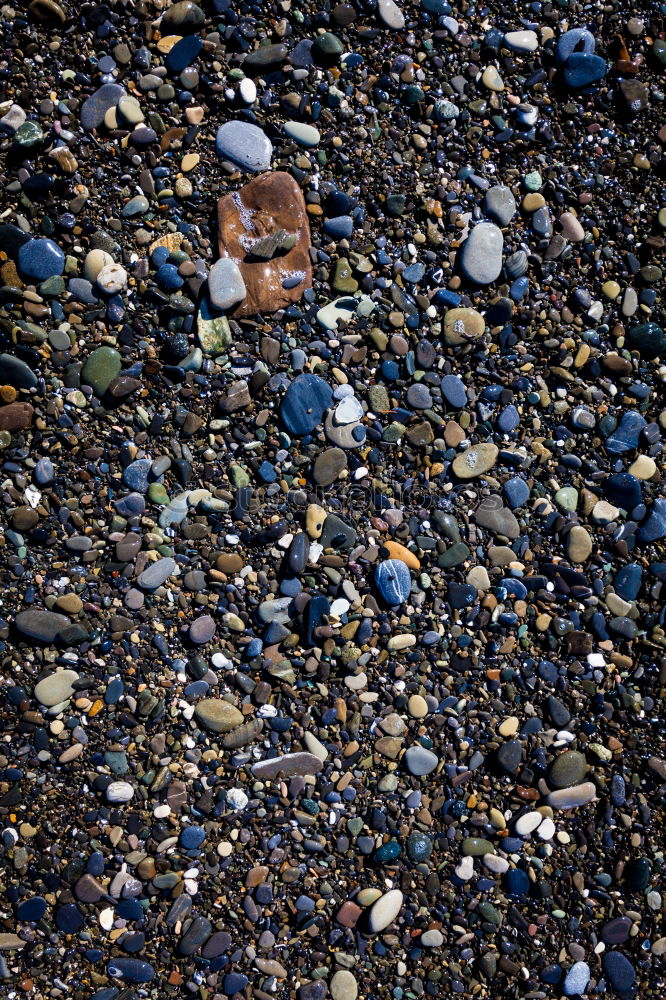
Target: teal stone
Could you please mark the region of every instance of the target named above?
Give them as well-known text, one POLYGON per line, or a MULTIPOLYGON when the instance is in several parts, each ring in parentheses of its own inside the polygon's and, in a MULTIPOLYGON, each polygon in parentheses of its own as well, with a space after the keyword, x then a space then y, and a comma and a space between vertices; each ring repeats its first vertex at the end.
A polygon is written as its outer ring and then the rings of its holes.
POLYGON ((123 774, 127 773, 128 769, 127 754, 123 751, 105 751, 104 756, 105 762, 114 774, 123 774))
POLYGON ((647 888, 650 877, 650 863, 648 859, 644 857, 640 857, 630 860, 627 864, 624 871, 624 879, 627 886, 630 890, 637 892, 643 891, 647 888))
POLYGON ((385 205, 386 211, 388 215, 395 217, 402 215, 406 207, 406 196, 401 194, 392 194, 387 197, 385 205))
POLYGON ((95 350, 87 359, 83 366, 81 378, 84 383, 90 385, 98 396, 103 395, 121 370, 121 358, 119 352, 109 346, 102 346, 95 350))
POLYGON ((33 121, 25 121, 16 131, 14 135, 14 143, 22 148, 31 148, 42 142, 44 138, 44 133, 39 124, 33 121))
POLYGON ((483 900, 477 907, 475 912, 479 914, 483 920, 496 926, 500 926, 502 922, 502 919, 500 915, 493 905, 483 900))
POLYGON ((402 854, 402 847, 395 841, 389 841, 381 846, 375 853, 375 860, 382 863, 393 860, 402 854))
POLYGON ((532 171, 524 176, 524 185, 526 189, 531 192, 538 192, 541 188, 543 183, 541 175, 538 171, 532 171))
POLYGON ((640 353, 641 357, 647 360, 651 360, 657 357, 666 357, 666 333, 657 323, 648 322, 632 328, 629 332, 628 337, 630 345, 640 353))
POLYGON ((341 55, 344 51, 344 46, 337 36, 330 32, 326 32, 316 38, 313 44, 313 48, 323 56, 331 57, 341 55))
POLYGON ((433 849, 433 844, 430 838, 424 834, 413 830, 408 837, 407 846, 407 854, 410 860, 416 863, 421 863, 427 861, 432 853, 433 849))

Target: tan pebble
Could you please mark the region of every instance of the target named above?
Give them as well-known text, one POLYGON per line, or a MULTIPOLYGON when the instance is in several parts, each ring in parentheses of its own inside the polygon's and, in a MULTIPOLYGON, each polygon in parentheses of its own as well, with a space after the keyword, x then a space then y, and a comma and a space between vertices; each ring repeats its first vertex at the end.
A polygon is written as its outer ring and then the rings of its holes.
POLYGON ((592 553, 592 540, 587 530, 583 527, 579 525, 575 525, 568 534, 566 541, 567 556, 573 563, 581 563, 586 561, 592 553))
POLYGON ((166 35, 161 37, 157 42, 157 48, 160 53, 164 54, 168 54, 177 42, 181 40, 182 36, 174 34, 175 35, 166 35))
POLYGON ((417 694, 410 696, 408 703, 408 712, 412 718, 420 719, 425 717, 428 712, 428 708, 427 703, 423 697, 417 694))
POLYGON ((501 736, 506 738, 514 735, 518 731, 519 721, 517 717, 513 716, 510 716, 504 719, 498 728, 498 731, 501 736))
POLYGON ((198 105, 194 107, 188 107, 184 113, 189 124, 200 124, 204 116, 204 109, 198 105))
POLYGON ((496 807, 491 807, 489 811, 489 818, 491 823, 495 829, 502 830, 506 828, 506 821, 503 814, 496 807))
POLYGON ((535 212, 546 204, 544 196, 537 192, 532 192, 525 195, 522 202, 522 209, 526 212, 530 214, 535 212))
POLYGON ((317 504, 310 504, 307 509, 306 514, 306 521, 305 525, 308 536, 314 540, 318 539, 321 535, 327 514, 323 507, 317 504))
POLYGON ((180 167, 181 171, 185 173, 189 172, 197 166, 200 161, 200 155, 197 153, 189 153, 184 155, 181 161, 180 167))
POLYGON ((645 481, 650 479, 655 475, 657 468, 654 459, 646 455, 640 455, 632 464, 629 468, 629 472, 638 479, 645 481))

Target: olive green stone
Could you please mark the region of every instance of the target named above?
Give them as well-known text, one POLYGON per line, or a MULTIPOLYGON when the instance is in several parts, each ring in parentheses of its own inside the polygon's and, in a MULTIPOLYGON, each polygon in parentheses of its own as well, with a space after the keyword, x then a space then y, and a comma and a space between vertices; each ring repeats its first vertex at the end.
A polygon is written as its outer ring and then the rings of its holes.
POLYGON ((103 346, 96 349, 87 359, 83 366, 81 377, 82 381, 92 387, 99 397, 104 394, 113 380, 117 377, 121 369, 121 358, 119 352, 109 346, 103 346))
POLYGON ((464 856, 478 857, 488 853, 495 854, 495 848, 491 842, 483 838, 468 837, 463 840, 462 847, 462 851, 464 856))
POLYGON ((161 483, 153 482, 148 486, 148 499, 153 503, 160 505, 165 505, 169 503, 169 496, 165 488, 161 483))
POLYGON ((559 755, 551 766, 548 781, 549 786, 555 789, 577 786, 584 778, 586 771, 586 759, 580 752, 569 750, 559 755))
POLYGON ((336 263, 333 278, 333 287, 336 292, 353 294, 358 288, 358 283, 353 276, 351 267, 348 260, 344 258, 340 258, 336 263))
POLYGON ((463 542, 457 542, 451 546, 437 558, 437 565, 441 568, 453 567, 463 562, 469 558, 471 554, 470 548, 463 542))

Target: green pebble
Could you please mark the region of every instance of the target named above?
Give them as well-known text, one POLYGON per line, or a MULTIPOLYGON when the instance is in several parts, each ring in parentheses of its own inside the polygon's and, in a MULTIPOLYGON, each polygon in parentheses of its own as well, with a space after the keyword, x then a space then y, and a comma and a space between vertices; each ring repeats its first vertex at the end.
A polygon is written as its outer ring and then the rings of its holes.
POLYGON ((495 854, 495 848, 491 842, 484 838, 468 837, 462 841, 462 851, 464 856, 478 857, 488 853, 495 854))
POLYGON ((163 484, 156 482, 152 482, 148 488, 148 497, 151 502, 158 505, 166 505, 169 501, 169 496, 163 484))

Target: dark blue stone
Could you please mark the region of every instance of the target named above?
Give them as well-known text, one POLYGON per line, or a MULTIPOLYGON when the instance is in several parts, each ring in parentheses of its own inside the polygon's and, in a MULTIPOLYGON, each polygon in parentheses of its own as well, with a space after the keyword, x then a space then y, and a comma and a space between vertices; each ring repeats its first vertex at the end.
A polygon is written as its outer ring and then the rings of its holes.
POLYGON ((467 405, 468 399, 464 384, 458 376, 450 374, 442 378, 440 386, 442 393, 449 404, 455 409, 460 409, 467 405))
POLYGON ((166 264, 170 254, 168 247, 160 246, 154 250, 151 256, 151 262, 154 267, 159 269, 162 265, 166 264))
POLYGON ((237 993, 241 992, 245 989, 249 982, 248 977, 241 973, 236 972, 232 972, 225 975, 222 982, 222 992, 227 996, 232 996, 237 993))
POLYGON ((305 637, 307 646, 313 646, 315 642, 314 637, 314 631, 322 621, 323 617, 329 613, 330 609, 330 604, 327 598, 322 595, 314 595, 306 605, 304 613, 305 637))
POLYGON ((202 48, 203 43, 200 37, 192 35, 183 38, 173 46, 167 55, 165 60, 167 68, 170 73, 179 73, 192 64, 199 54, 202 48))
POLYGON ((52 239, 33 239, 21 246, 18 253, 18 267, 24 277, 38 281, 44 281, 51 277, 63 274, 65 259, 65 254, 52 239))
POLYGON ((43 917, 47 907, 46 900, 40 896, 36 896, 20 902, 17 908, 17 918, 19 921, 32 922, 38 922, 43 917))
POLYGON ((521 478, 516 476, 505 482, 502 488, 504 495, 508 505, 512 510, 522 506, 528 500, 530 493, 530 489, 527 483, 521 478))
POLYGON ((133 898, 119 900, 116 906, 116 912, 119 917, 126 920, 137 920, 142 918, 145 914, 144 908, 138 900, 133 898))
POLYGON ((600 82, 606 74, 607 66, 606 61, 598 55, 574 52, 567 61, 564 71, 564 80, 567 86, 573 89, 584 89, 592 86, 600 82))
POLYGON ((397 380, 400 376, 400 370, 398 364, 392 360, 387 360, 382 362, 381 367, 381 373, 383 377, 391 381, 397 380))
POLYGON ((504 886, 507 893, 513 895, 525 895, 529 892, 531 883, 529 877, 526 872, 519 868, 508 869, 504 878, 504 886))
POLYGON ((374 573, 376 586, 383 600, 391 606, 397 606, 408 599, 411 589, 411 579, 408 567, 402 561, 395 559, 389 559, 377 565, 374 573))
POLYGON ((275 467, 271 462, 264 460, 261 464, 258 470, 258 475, 263 482, 268 483, 274 483, 277 479, 277 473, 275 467))
POLYGON ((595 39, 591 32, 582 28, 574 28, 563 33, 558 40, 556 48, 556 61, 561 66, 566 64, 575 51, 589 55, 593 54, 595 50, 595 39))
POLYGON ((637 533, 638 541, 645 542, 653 542, 666 536, 666 498, 659 496, 654 502, 646 520, 640 526, 637 533))
POLYGON ((652 321, 632 328, 629 332, 628 339, 632 347, 636 349, 644 359, 650 360, 656 357, 664 357, 666 353, 666 334, 660 326, 652 321))
POLYGON ((618 993, 623 993, 629 990, 633 985, 636 978, 636 974, 632 964, 620 951, 610 951, 603 955, 602 962, 603 970, 611 985, 618 993))
POLYGON ((620 424, 610 435, 606 440, 605 444, 606 450, 613 454, 620 454, 637 448, 639 443, 641 431, 646 427, 646 421, 638 411, 628 411, 623 414, 620 424))
POLYGON ((206 838, 206 832, 201 826, 189 826, 182 829, 179 839, 180 845, 187 850, 196 850, 202 845, 206 838))
POLYGON ((60 907, 56 910, 55 921, 58 929, 67 934, 74 934, 80 929, 84 921, 84 915, 80 912, 75 904, 71 903, 60 907))
POLYGON ((611 475, 603 484, 604 491, 607 501, 625 510, 630 511, 644 500, 640 481, 629 472, 611 475))
POLYGON ((526 295, 529 289, 529 280, 527 276, 520 276, 514 281, 510 287, 509 294, 510 297, 513 301, 518 302, 526 295))
POLYGON ((154 969, 149 963, 138 959, 121 957, 117 957, 109 961, 107 968, 107 973, 110 977, 124 980, 128 982, 139 983, 150 982, 154 977, 154 969))
POLYGON ((614 577, 613 584, 616 593, 622 598, 627 601, 632 601, 636 599, 640 591, 642 578, 642 569, 637 563, 631 563, 620 568, 614 577))
POLYGON ((324 412, 331 404, 333 397, 332 391, 326 382, 318 376, 309 373, 297 376, 290 384, 281 403, 280 413, 282 421, 289 432, 297 436, 303 436, 311 433, 321 422, 324 412))
POLYGON ((448 588, 447 599, 453 609, 461 609, 474 603, 477 595, 477 590, 473 585, 469 584, 450 583, 448 588))
MULTIPOLYGON (((184 282, 183 278, 179 273, 177 268, 174 264, 165 263, 160 266, 157 272, 156 277, 159 285, 164 289, 168 291, 175 291, 181 288, 184 282)), ((189 39, 182 39, 185 41, 189 39)))
POLYGON ((644 857, 638 857, 630 860, 627 864, 624 871, 624 879, 626 884, 629 889, 635 892, 641 892, 646 889, 650 878, 650 864, 648 859, 644 857))
POLYGON ((86 865, 86 872, 96 877, 102 875, 105 867, 104 856, 100 851, 94 851, 89 858, 86 865))
POLYGON ((117 704, 124 690, 124 684, 121 678, 115 676, 109 683, 104 696, 105 703, 109 705, 117 704))

